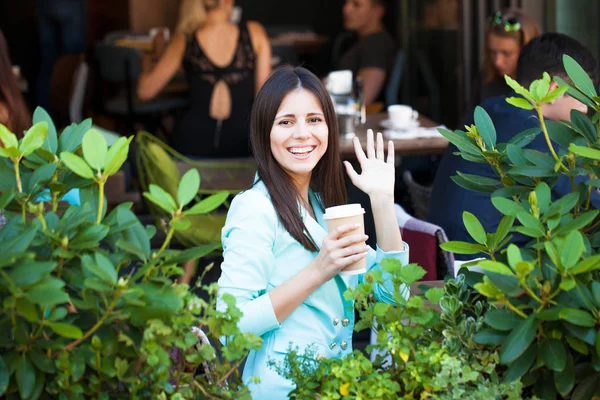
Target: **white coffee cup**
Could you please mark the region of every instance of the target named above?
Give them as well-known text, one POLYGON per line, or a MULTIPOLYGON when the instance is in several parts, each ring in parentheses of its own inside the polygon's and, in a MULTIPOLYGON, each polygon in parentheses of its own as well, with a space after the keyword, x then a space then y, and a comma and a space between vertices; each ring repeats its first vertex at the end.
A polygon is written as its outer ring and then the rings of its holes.
POLYGON ((351 70, 339 70, 330 72, 327 79, 326 87, 329 93, 336 95, 344 95, 352 93, 353 75, 351 70))
POLYGON ((398 127, 409 125, 415 123, 418 117, 418 112, 407 105, 390 105, 387 109, 389 118, 393 126, 398 127))
MULTIPOLYGON (((327 208, 324 215, 324 218, 327 224, 328 230, 329 232, 344 224, 360 224, 359 228, 348 232, 340 237, 342 237, 358 233, 364 235, 364 210, 360 204, 347 204, 349 205, 344 205, 327 208)), ((343 276, 362 274, 366 272, 366 256, 360 260, 354 263, 349 265, 338 273, 343 276)))

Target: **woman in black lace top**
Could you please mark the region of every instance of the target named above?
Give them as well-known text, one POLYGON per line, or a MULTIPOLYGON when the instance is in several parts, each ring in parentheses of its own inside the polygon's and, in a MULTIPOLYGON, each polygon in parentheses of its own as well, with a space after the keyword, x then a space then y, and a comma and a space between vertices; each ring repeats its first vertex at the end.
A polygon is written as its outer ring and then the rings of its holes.
POLYGON ((187 155, 201 157, 243 157, 249 155, 249 120, 254 97, 271 71, 271 50, 265 31, 259 23, 251 21, 238 24, 229 22, 234 0, 183 0, 180 12, 180 19, 176 33, 153 70, 141 76, 138 85, 138 97, 143 100, 152 98, 167 84, 179 68, 183 66, 189 87, 190 107, 176 124, 173 144, 176 150, 187 155))

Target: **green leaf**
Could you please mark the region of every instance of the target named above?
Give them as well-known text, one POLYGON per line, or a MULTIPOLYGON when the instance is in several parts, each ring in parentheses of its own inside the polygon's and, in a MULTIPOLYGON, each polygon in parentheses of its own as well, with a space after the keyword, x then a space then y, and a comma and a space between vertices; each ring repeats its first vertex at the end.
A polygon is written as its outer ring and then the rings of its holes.
POLYGON ((30 322, 35 322, 39 321, 40 317, 38 312, 36 306, 24 298, 18 298, 16 301, 16 305, 15 307, 17 312, 19 313, 26 319, 30 322))
POLYGON ((586 95, 591 98, 598 96, 594 86, 592 80, 588 74, 573 58, 566 54, 563 54, 563 63, 567 74, 575 86, 579 89, 586 95))
POLYGON ((585 342, 580 339, 571 336, 567 336, 566 338, 567 342, 571 348, 580 353, 584 355, 588 355, 589 354, 589 350, 588 346, 585 342))
POLYGON ((509 365, 509 367, 505 373, 503 379, 504 382, 511 382, 520 378, 528 372, 530 368, 533 364, 536 358, 537 354, 537 347, 538 347, 535 343, 528 347, 528 348, 522 355, 509 365))
POLYGON ((17 362, 16 371, 16 379, 17 385, 21 398, 26 399, 30 397, 33 392, 35 386, 36 376, 35 368, 27 356, 24 354, 19 357, 17 362))
POLYGON ((27 189, 30 193, 32 193, 39 189, 38 185, 46 184, 50 180, 54 174, 57 168, 57 164, 46 164, 35 169, 29 181, 27 189))
POLYGON ((465 152, 474 155, 481 155, 481 150, 473 143, 471 139, 467 137, 465 133, 460 131, 452 132, 442 128, 438 128, 438 132, 458 148, 461 152, 465 152))
POLYGON ((595 126, 587 116, 577 109, 573 109, 570 113, 570 123, 577 127, 587 141, 592 144, 596 144, 598 135, 595 126))
POLYGON ((491 329, 483 328, 473 335, 473 341, 479 344, 491 346, 497 346, 501 344, 506 338, 506 333, 496 331, 491 329))
POLYGON ((487 260, 483 260, 477 263, 483 270, 508 276, 515 276, 514 272, 507 266, 501 263, 496 261, 487 260))
POLYGON ((514 223, 515 217, 508 215, 504 215, 501 220, 499 224, 496 232, 493 236, 492 242, 489 247, 493 250, 497 250, 499 245, 506 237, 510 231, 514 223))
POLYGON ((527 160, 524 155, 523 149, 512 144, 507 144, 506 151, 508 158, 512 164, 516 166, 525 167, 529 165, 527 160))
POLYGON ((4 395, 8 387, 9 382, 10 374, 8 367, 1 355, 0 356, 0 396, 4 395))
POLYGON ((375 303, 374 309, 373 311, 375 315, 381 317, 385 315, 389 309, 389 305, 385 303, 377 303, 376 305, 375 303))
POLYGON ((524 109, 527 110, 533 110, 534 106, 525 99, 520 97, 510 97, 506 99, 507 103, 508 103, 518 108, 524 109))
POLYGON ((547 96, 550 84, 550 78, 547 72, 544 72, 544 75, 542 79, 538 79, 533 81, 530 85, 529 91, 536 99, 541 100, 547 96))
POLYGON ((123 250, 128 253, 134 255, 140 260, 146 261, 147 257, 145 256, 144 251, 137 246, 124 239, 120 238, 116 243, 116 246, 122 250, 123 250))
MULTIPOLYGON (((600 307, 600 282, 599 282, 595 280, 591 283, 591 291, 593 296, 594 302, 595 302, 597 307, 600 307)), ((600 259, 596 259, 597 264, 600 260, 600 259)))
POLYGON ((154 184, 150 184, 149 187, 151 195, 155 198, 159 200, 162 204, 167 206, 166 210, 170 213, 172 213, 178 208, 176 203, 172 196, 167 192, 159 186, 154 184))
POLYGON ((488 186, 492 186, 495 187, 501 185, 501 183, 499 180, 477 175, 463 173, 457 170, 457 174, 461 177, 470 181, 478 185, 488 186))
POLYGON ((209 244, 191 248, 185 250, 180 252, 174 256, 167 258, 167 262, 175 264, 180 264, 186 262, 190 260, 201 258, 211 253, 216 250, 221 248, 221 243, 213 243, 209 244))
POLYGON ((57 134, 56 128, 51 118, 47 112, 43 108, 38 106, 35 110, 32 119, 33 124, 37 124, 39 122, 46 122, 48 126, 46 138, 42 147, 46 150, 54 154, 57 152, 58 145, 57 134))
POLYGON ((600 357, 600 331, 598 331, 596 335, 595 346, 596 350, 596 354, 600 357))
POLYGON ((445 293, 444 289, 440 288, 431 288, 425 292, 425 296, 430 303, 433 304, 438 304, 442 298, 445 294, 445 293))
POLYGON ((540 347, 540 351, 539 351, 541 358, 546 366, 553 371, 560 372, 564 370, 566 363, 566 352, 564 347, 561 341, 556 339, 546 339, 542 341, 540 347))
POLYGON ((80 157, 74 154, 66 152, 59 153, 63 163, 72 171, 78 175, 84 178, 89 179, 94 179, 94 173, 88 164, 80 157))
POLYGON ((59 147, 60 151, 67 152, 73 152, 78 149, 81 145, 84 136, 90 129, 92 125, 92 121, 89 117, 77 125, 73 124, 73 129, 69 130, 64 130, 58 139, 59 147))
POLYGON ((512 167, 507 171, 511 174, 518 175, 526 177, 549 177, 557 175, 551 167, 533 166, 522 167, 512 167))
POLYGON ((585 327, 591 327, 595 326, 597 321, 595 319, 589 312, 583 310, 571 308, 562 308, 559 313, 559 317, 563 320, 567 321, 575 325, 585 327))
POLYGON ((545 121, 548 133, 552 141, 560 145, 563 149, 568 149, 571 144, 574 143, 578 145, 585 145, 587 144, 584 138, 576 132, 569 127, 562 123, 556 121, 550 120, 545 121))
POLYGON ((521 86, 518 82, 507 75, 504 76, 506 82, 510 88, 511 87, 517 94, 519 94, 531 102, 535 102, 528 90, 521 86))
POLYGON ((69 295, 60 288, 53 284, 49 284, 43 281, 34 286, 26 292, 25 297, 32 303, 40 305, 42 309, 50 308, 57 304, 66 303, 69 299, 69 295))
POLYGON ((107 152, 107 145, 105 137, 94 129, 90 129, 83 137, 82 145, 83 155, 85 160, 89 166, 98 171, 100 171, 104 169, 107 152))
POLYGON ((56 268, 58 263, 54 261, 42 261, 28 260, 20 263, 15 266, 8 275, 17 286, 30 286, 40 281, 56 268))
POLYGON ((600 379, 600 373, 593 373, 592 375, 579 382, 579 383, 573 392, 570 399, 573 400, 588 400, 593 399, 597 391, 597 386, 600 379))
POLYGON ((568 351, 566 355, 566 359, 565 368, 560 372, 554 372, 554 379, 556 388, 562 397, 566 398, 573 388, 575 383, 575 368, 572 355, 568 351))
POLYGON ((500 354, 500 362, 503 364, 510 364, 522 355, 532 343, 535 337, 537 324, 536 323, 535 315, 532 314, 517 327, 512 331, 502 344, 500 354))
POLYGON ((54 332, 63 337, 74 339, 78 339, 82 337, 83 333, 81 329, 77 326, 65 323, 49 322, 45 322, 54 332))
POLYGON ((546 182, 540 182, 536 187, 534 191, 536 195, 537 201, 537 205, 541 213, 545 213, 548 208, 550 204, 551 198, 551 191, 546 182))
POLYGON ((500 331, 509 331, 515 328, 521 324, 524 320, 523 318, 514 313, 510 311, 497 309, 492 309, 485 314, 484 321, 493 328, 500 331))
POLYGON ((453 241, 449 241, 440 244, 440 248, 446 251, 458 254, 477 254, 487 249, 484 246, 476 244, 466 243, 468 242, 453 241))
POLYGON ((69 248, 78 250, 83 249, 89 248, 93 248, 97 247, 100 241, 105 238, 108 233, 110 228, 102 223, 98 225, 91 225, 84 228, 75 235, 69 244, 69 248))
POLYGON ((560 289, 567 292, 573 289, 577 284, 575 280, 571 277, 563 278, 565 277, 563 277, 559 285, 560 289))
POLYGON ((112 287, 106 284, 103 280, 96 278, 88 278, 84 280, 84 284, 85 288, 88 288, 97 291, 101 293, 108 293, 112 291, 112 287))
POLYGON ((86 254, 82 258, 82 265, 84 269, 88 271, 94 275, 99 278, 104 282, 111 286, 115 284, 117 280, 117 274, 115 268, 110 261, 106 257, 99 253, 95 253, 95 261, 91 256, 86 254))
POLYGON ((544 227, 541 222, 532 215, 527 212, 517 212, 517 218, 522 225, 527 228, 534 231, 541 236, 545 234, 544 227))
POLYGON ((480 244, 486 245, 487 241, 487 236, 485 231, 482 225, 479 221, 476 216, 464 210, 463 215, 463 222, 468 232, 473 239, 480 244))
POLYGON ((581 229, 592 223, 597 216, 600 210, 595 210, 589 211, 582 214, 578 217, 564 224, 561 224, 557 230, 555 231, 555 235, 562 236, 568 234, 572 231, 581 229))
POLYGON ((531 128, 524 131, 512 137, 508 142, 509 146, 510 145, 516 146, 518 148, 522 148, 526 146, 532 142, 539 135, 541 131, 539 127, 535 128, 531 128))
POLYGON ((401 266, 398 272, 398 275, 405 284, 410 285, 421 279, 425 276, 426 272, 424 269, 416 264, 406 264, 408 265, 401 266))
POLYGON ((481 136, 486 144, 488 149, 490 150, 494 148, 496 144, 496 131, 493 123, 488 113, 480 106, 476 106, 474 114, 474 121, 481 136))
POLYGON ((3 192, 0 196, 0 210, 4 210, 10 203, 15 197, 16 191, 17 190, 13 187, 8 190, 3 192))
POLYGON ((499 197, 492 197, 491 200, 495 208, 503 214, 512 216, 516 217, 518 213, 521 213, 526 211, 522 206, 511 200, 505 198, 499 197))
POLYGON ((452 181, 461 187, 466 189, 470 191, 485 193, 491 194, 497 189, 496 186, 484 185, 478 184, 474 182, 459 175, 451 177, 452 181))
POLYGON ((564 242, 560 256, 562 265, 568 270, 574 266, 578 262, 582 255, 585 250, 582 234, 578 230, 574 230, 569 233, 564 242))
POLYGON ((200 186, 200 176, 198 170, 194 168, 192 168, 185 173, 182 178, 179 184, 178 191, 178 204, 181 206, 185 206, 191 202, 197 194, 200 186))
POLYGON ((128 137, 130 138, 121 137, 114 142, 108 151, 104 163, 104 175, 111 176, 118 172, 127 159, 129 151, 129 147, 132 140, 134 136, 128 137))
POLYGON ((0 141, 1 141, 4 148, 18 148, 18 140, 16 135, 12 132, 4 125, 0 123, 0 141))
POLYGON ((541 101, 545 103, 549 103, 554 101, 561 97, 568 91, 568 87, 566 86, 562 86, 553 90, 546 95, 541 101))
POLYGON ((223 204, 229 195, 229 192, 225 191, 221 191, 205 198, 183 213, 185 215, 191 215, 206 214, 216 209, 223 204))
POLYGON ((569 147, 569 151, 570 151, 579 156, 580 156, 595 160, 600 160, 600 150, 588 147, 571 144, 569 147))
POLYGON ((547 212, 548 215, 552 215, 556 213, 565 214, 571 211, 577 203, 580 195, 576 192, 571 192, 552 203, 547 212))
POLYGON ((36 150, 42 146, 46 138, 48 131, 48 124, 45 122, 39 122, 32 126, 25 134, 20 144, 19 149, 22 154, 26 156, 32 153, 36 150))
POLYGON ((179 219, 171 222, 173 226, 176 230, 180 231, 184 231, 190 228, 192 224, 192 223, 189 219, 183 218, 185 219, 179 219))

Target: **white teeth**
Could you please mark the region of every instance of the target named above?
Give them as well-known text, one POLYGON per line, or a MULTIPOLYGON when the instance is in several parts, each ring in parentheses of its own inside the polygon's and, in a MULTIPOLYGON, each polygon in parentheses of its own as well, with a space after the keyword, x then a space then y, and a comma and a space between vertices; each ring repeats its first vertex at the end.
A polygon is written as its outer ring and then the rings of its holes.
POLYGON ((312 147, 304 147, 300 148, 290 148, 289 151, 294 154, 303 154, 311 152, 314 148, 312 147))

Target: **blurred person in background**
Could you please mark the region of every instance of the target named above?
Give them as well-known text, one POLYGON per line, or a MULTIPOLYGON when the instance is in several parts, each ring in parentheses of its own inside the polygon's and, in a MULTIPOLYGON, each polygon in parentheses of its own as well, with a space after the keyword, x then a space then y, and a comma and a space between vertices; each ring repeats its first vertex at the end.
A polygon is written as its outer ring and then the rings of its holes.
POLYGON ((344 29, 354 32, 358 37, 354 44, 342 54, 335 67, 340 70, 347 69, 352 71, 354 78, 361 77, 363 84, 363 88, 366 105, 381 100, 386 81, 393 64, 396 52, 396 48, 393 38, 385 29, 382 20, 386 11, 386 0, 346 0, 343 9, 344 29))
POLYGON ((32 122, 31 116, 18 86, 17 78, 13 72, 11 59, 10 58, 6 41, 1 29, 0 31, 0 123, 4 125, 11 131, 16 134, 18 138, 23 138, 23 132, 30 127, 32 122))
POLYGON ((41 53, 40 68, 37 85, 37 104, 48 110, 49 102, 50 82, 54 65, 59 56, 69 54, 81 54, 85 52, 87 32, 87 0, 36 0, 36 12, 39 32, 40 48, 41 53))
POLYGON ((245 157, 249 155, 249 128, 250 115, 255 95, 271 72, 271 49, 265 30, 258 22, 250 21, 237 24, 230 22, 234 0, 182 0, 178 25, 174 36, 156 65, 152 70, 141 75, 138 85, 138 97, 143 100, 155 97, 183 65, 189 89, 189 108, 176 123, 172 147, 183 154, 199 157, 245 157))
POLYGON ((511 90, 505 81, 504 76, 507 75, 514 79, 516 78, 517 65, 521 49, 535 37, 542 33, 536 22, 521 9, 512 8, 499 11, 491 16, 486 29, 485 40, 486 46, 483 69, 479 76, 474 83, 471 98, 471 105, 468 109, 469 113, 476 106, 484 102, 487 98, 509 94, 511 90))

